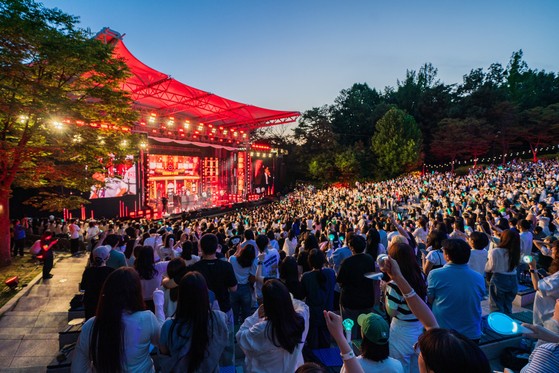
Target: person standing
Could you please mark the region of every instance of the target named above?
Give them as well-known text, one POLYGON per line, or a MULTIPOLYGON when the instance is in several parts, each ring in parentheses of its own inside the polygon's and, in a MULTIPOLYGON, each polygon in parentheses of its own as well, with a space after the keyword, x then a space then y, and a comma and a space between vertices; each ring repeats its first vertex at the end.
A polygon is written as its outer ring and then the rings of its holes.
POLYGON ((69 223, 70 223, 68 227, 70 236, 70 250, 72 255, 76 256, 79 249, 79 247, 80 227, 76 224, 76 220, 74 219, 70 219, 69 223))
POLYGON ((54 234, 50 231, 46 230, 43 234, 40 240, 41 251, 39 255, 43 258, 43 280, 48 280, 54 276, 50 273, 51 269, 52 271, 54 258, 53 247, 57 244, 58 240, 54 238, 54 234))
POLYGON ((23 253, 26 236, 25 228, 21 224, 20 219, 15 219, 13 229, 14 239, 14 243, 12 256, 17 256, 19 252, 20 257, 23 257, 23 253))
POLYGON ((489 289, 489 297, 490 313, 495 311, 512 314, 512 303, 517 293, 518 289, 517 269, 520 259, 520 238, 518 233, 507 229, 501 232, 499 246, 489 251, 488 260, 485 268, 486 272, 491 274, 489 289))
MULTIPOLYGON (((187 268, 188 271, 197 271, 201 273, 206 280, 209 290, 213 291, 218 302, 220 310, 226 314, 229 333, 228 336, 228 343, 222 356, 221 363, 222 366, 230 366, 234 365, 234 320, 229 293, 237 291, 237 280, 231 263, 223 260, 217 259, 216 253, 219 245, 217 236, 209 233, 202 236, 200 240, 200 245, 202 252, 202 259, 187 268)), ((180 283, 180 279, 175 278, 175 283, 180 283)))
POLYGON ((371 272, 375 272, 375 260, 369 255, 364 253, 367 244, 364 237, 357 235, 352 235, 349 241, 349 246, 353 254, 352 256, 345 259, 342 263, 337 277, 337 281, 340 285, 341 290, 340 301, 340 308, 343 319, 349 318, 353 320, 355 325, 352 331, 352 338, 359 338, 361 331, 357 323, 357 319, 360 314, 367 314, 372 312, 376 301, 374 289, 375 281, 366 277, 365 274, 371 272))
POLYGON ((92 256, 91 265, 84 270, 80 284, 80 290, 84 291, 83 301, 86 321, 95 315, 101 290, 104 283, 109 274, 113 272, 113 268, 106 266, 106 263, 110 255, 110 249, 106 246, 100 246, 92 251, 92 256))
POLYGON ((484 279, 480 274, 469 268, 468 263, 471 253, 471 248, 466 242, 460 239, 449 239, 443 242, 442 250, 447 263, 444 267, 432 270, 429 274, 427 280, 428 285, 427 292, 429 301, 432 305, 432 310, 440 327, 448 329, 452 329, 475 341, 479 341, 482 331, 482 314, 481 303, 486 293, 484 279))

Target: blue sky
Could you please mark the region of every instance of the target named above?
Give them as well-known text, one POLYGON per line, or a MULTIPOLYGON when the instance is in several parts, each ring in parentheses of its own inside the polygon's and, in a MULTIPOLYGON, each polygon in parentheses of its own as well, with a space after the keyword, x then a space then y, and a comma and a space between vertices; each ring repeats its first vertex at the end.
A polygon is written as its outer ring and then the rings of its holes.
POLYGON ((523 49, 525 60, 531 68, 559 72, 559 1, 477 0, 460 1, 418 0, 319 1, 223 0, 167 0, 161 1, 131 0, 43 0, 46 7, 57 7, 80 18, 82 26, 96 32, 106 26, 125 34, 124 42, 134 55, 148 65, 189 85, 238 101, 274 109, 304 111, 316 106, 332 103, 339 92, 357 82, 365 82, 378 89, 396 85, 397 79, 403 79, 407 68, 417 70, 424 62, 430 62, 439 70, 439 78, 447 84, 458 83, 472 68, 487 67, 495 61, 506 65, 513 51, 523 49))

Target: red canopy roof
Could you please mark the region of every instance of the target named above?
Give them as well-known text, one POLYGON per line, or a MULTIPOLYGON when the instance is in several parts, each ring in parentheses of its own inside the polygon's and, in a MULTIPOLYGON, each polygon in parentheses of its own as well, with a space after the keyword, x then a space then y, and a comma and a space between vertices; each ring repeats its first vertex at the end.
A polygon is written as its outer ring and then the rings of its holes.
POLYGON ((295 111, 282 111, 267 109, 230 100, 196 88, 191 87, 176 80, 167 75, 149 67, 133 56, 123 43, 122 37, 119 33, 108 28, 103 28, 96 37, 107 43, 114 44, 114 52, 116 56, 125 60, 132 74, 127 80, 122 88, 131 92, 135 107, 148 115, 153 112, 158 116, 173 117, 175 121, 190 120, 194 126, 201 123, 232 131, 240 131, 247 132, 256 128, 294 122, 300 114, 295 111))

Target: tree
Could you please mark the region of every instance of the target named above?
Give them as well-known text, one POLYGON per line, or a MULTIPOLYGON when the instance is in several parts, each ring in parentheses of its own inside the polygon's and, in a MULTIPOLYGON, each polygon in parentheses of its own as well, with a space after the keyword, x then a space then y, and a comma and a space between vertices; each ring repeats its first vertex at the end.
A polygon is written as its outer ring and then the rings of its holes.
POLYGON ((447 159, 451 161, 452 168, 450 172, 454 172, 454 165, 457 158, 466 154, 465 148, 466 142, 471 140, 464 137, 465 127, 464 123, 461 119, 445 118, 440 122, 438 130, 435 132, 431 146, 431 153, 440 159, 447 159))
MULTIPOLYGON (((131 108, 131 100, 120 88, 128 73, 125 62, 113 57, 111 47, 91 37, 90 33, 78 27, 78 19, 57 9, 49 9, 31 0, 4 0, 0 5, 0 110, 0 266, 10 263, 9 234, 9 200, 12 186, 52 188, 61 185, 69 189, 88 190, 92 173, 103 167, 99 159, 111 152, 116 154, 126 152, 131 143, 123 134, 130 132, 130 125, 137 115, 131 108), (106 130, 93 129, 92 125, 106 130)), ((74 196, 68 202, 77 204, 81 201, 74 196)))
POLYGON ((393 177, 410 168, 417 165, 421 157, 422 135, 420 129, 412 116, 397 108, 391 108, 376 124, 376 132, 372 139, 372 150, 377 156, 379 165, 383 173, 388 177, 393 177))
POLYGON ((371 89, 366 83, 361 84, 357 83, 350 88, 342 90, 330 109, 330 116, 333 130, 338 136, 338 142, 343 146, 353 145, 356 141, 369 141, 374 132, 374 124, 385 112, 379 113, 375 110, 381 102, 381 96, 375 89, 371 89))
POLYGON ((538 107, 521 112, 521 131, 519 134, 520 138, 528 143, 533 156, 533 161, 537 163, 537 158, 538 148, 557 143, 559 140, 559 103, 543 107, 538 107))

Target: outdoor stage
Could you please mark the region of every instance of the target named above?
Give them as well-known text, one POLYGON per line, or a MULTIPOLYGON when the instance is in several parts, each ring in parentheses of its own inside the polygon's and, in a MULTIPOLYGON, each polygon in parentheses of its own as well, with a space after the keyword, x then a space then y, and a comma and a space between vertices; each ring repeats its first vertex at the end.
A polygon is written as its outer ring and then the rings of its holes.
POLYGON ((97 38, 105 43, 112 45, 115 56, 125 61, 131 73, 121 88, 130 93, 134 107, 141 116, 130 131, 142 139, 135 150, 121 160, 110 154, 102 161, 106 170, 94 174, 90 196, 90 205, 83 207, 81 211, 64 211, 65 218, 73 217, 86 218, 105 216, 133 217, 174 214, 207 208, 230 206, 236 203, 258 200, 274 194, 282 185, 280 167, 284 152, 265 143, 254 143, 250 140, 252 132, 259 128, 294 122, 299 115, 297 111, 279 111, 241 103, 186 85, 142 63, 124 45, 121 34, 106 27, 98 33, 97 38))

